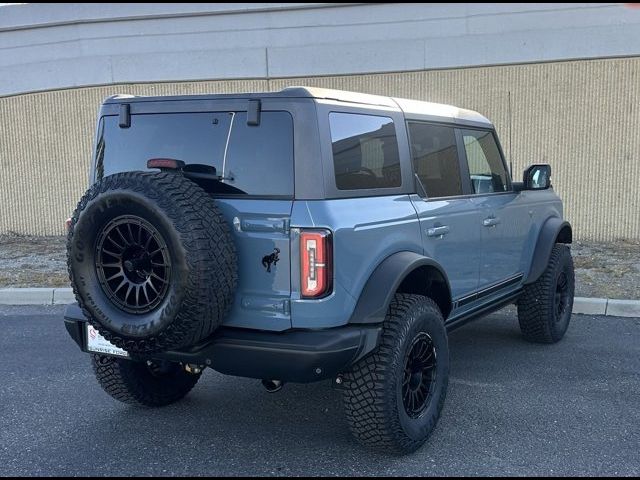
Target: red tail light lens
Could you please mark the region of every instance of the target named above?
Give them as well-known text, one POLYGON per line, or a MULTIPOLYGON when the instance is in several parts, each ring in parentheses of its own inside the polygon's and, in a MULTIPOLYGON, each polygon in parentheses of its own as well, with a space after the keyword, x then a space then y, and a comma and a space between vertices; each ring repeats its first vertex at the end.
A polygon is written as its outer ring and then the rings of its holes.
POLYGON ((317 298, 325 296, 331 292, 332 266, 332 242, 330 232, 325 230, 315 230, 313 231, 302 231, 300 236, 301 264, 301 293, 303 298, 317 298))
POLYGON ((185 164, 183 161, 169 158, 154 158, 147 161, 147 168, 152 169, 150 168, 167 169, 171 169, 175 170, 184 168, 185 164))

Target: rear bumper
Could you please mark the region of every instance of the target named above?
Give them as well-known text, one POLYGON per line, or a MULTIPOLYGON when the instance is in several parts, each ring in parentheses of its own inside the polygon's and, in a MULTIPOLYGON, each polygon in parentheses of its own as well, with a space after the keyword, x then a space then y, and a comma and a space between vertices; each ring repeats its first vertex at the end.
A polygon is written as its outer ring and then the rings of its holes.
MULTIPOLYGON (((334 377, 353 363, 371 352, 378 344, 382 326, 358 325, 320 330, 294 330, 283 332, 268 332, 224 327, 220 327, 213 336, 203 343, 187 349, 157 353, 134 357, 140 360, 155 358, 208 366, 223 374, 254 378, 306 383, 334 377)), ((69 334, 82 350, 86 352, 86 319, 77 304, 68 305, 64 318, 65 326, 69 334)))

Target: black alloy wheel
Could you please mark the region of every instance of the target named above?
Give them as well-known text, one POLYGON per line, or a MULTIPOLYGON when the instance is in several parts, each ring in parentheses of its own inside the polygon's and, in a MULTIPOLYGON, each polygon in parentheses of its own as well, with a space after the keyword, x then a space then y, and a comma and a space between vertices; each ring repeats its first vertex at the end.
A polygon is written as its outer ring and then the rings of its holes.
POLYGON ((554 297, 555 311, 555 319, 557 323, 564 318, 564 313, 569 305, 570 299, 569 282, 565 271, 561 271, 558 276, 556 283, 556 288, 554 297))
POLYGON ((166 243, 156 228, 144 219, 133 215, 124 215, 115 218, 105 226, 97 238, 95 264, 99 282, 104 292, 112 302, 125 312, 136 314, 141 314, 152 310, 164 300, 170 282, 171 272, 171 260, 166 243))
POLYGON ((433 384, 435 386, 437 359, 435 347, 431 338, 428 334, 421 332, 413 341, 407 352, 405 360, 405 367, 402 388, 403 405, 408 416, 412 418, 419 418, 426 410, 433 396, 433 384))

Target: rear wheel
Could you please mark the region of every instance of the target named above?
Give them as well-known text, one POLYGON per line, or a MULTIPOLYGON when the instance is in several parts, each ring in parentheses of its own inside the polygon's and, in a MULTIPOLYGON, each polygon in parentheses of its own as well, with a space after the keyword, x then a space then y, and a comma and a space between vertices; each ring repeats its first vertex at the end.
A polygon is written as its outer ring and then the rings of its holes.
POLYGON ((572 312, 575 286, 574 268, 569 246, 562 244, 556 244, 553 248, 547 267, 539 279, 533 283, 526 286, 517 304, 518 310, 518 318, 522 333, 527 340, 539 343, 555 343, 562 339, 568 328, 572 312))
POLYGON ((341 386, 346 414, 351 431, 362 444, 400 453, 409 453, 420 447, 427 439, 436 425, 445 399, 448 382, 449 360, 447 336, 442 315, 436 304, 429 298, 418 295, 397 294, 391 304, 383 326, 381 342, 376 350, 353 366, 344 374, 341 386))
POLYGON ((195 385, 199 379, 200 375, 186 372, 180 364, 166 361, 135 361, 100 355, 92 355, 92 365, 97 379, 103 389, 116 400, 129 404, 148 407, 158 407, 168 405, 182 399, 195 385))

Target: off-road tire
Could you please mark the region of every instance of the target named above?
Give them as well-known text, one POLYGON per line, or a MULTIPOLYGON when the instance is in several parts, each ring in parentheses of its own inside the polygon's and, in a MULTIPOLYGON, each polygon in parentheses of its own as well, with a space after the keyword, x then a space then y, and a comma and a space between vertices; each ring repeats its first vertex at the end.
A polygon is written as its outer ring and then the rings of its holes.
POLYGON ((402 454, 413 452, 424 444, 436 425, 445 400, 448 383, 449 359, 447 335, 442 314, 433 300, 424 296, 407 294, 395 294, 384 322, 380 345, 373 352, 359 361, 341 376, 342 382, 339 387, 342 392, 345 411, 349 428, 362 445, 402 454), (403 405, 402 388, 406 356, 415 339, 424 332, 432 339, 437 359, 433 384, 433 393, 423 412, 416 418, 411 418, 403 405))
POLYGON ((562 339, 568 328, 571 316, 574 298, 575 282, 573 262, 569 246, 563 244, 554 244, 548 264, 542 275, 533 283, 526 285, 522 294, 517 303, 519 325, 524 336, 530 342, 543 343, 555 343, 562 339), (563 277, 566 282, 566 291, 558 293, 563 277), (561 308, 559 313, 556 301, 556 294, 561 295, 561 308))
MULTIPOLYGON (((87 191, 79 202, 72 218, 67 240, 68 273, 78 304, 91 324, 111 343, 132 353, 146 353, 190 346, 209 336, 223 320, 232 304, 237 282, 237 263, 236 252, 230 229, 215 202, 203 189, 178 172, 127 172, 108 176, 97 182, 87 191), (124 311, 100 280, 97 264, 101 254, 98 247, 111 223, 127 216, 146 222, 150 229, 154 229, 166 246, 162 251, 171 262, 163 298, 145 312, 124 311)), ((137 233, 134 225, 132 237, 137 233)))
POLYGON ((159 407, 171 404, 181 399, 188 394, 200 378, 200 374, 187 373, 179 364, 174 363, 164 366, 168 371, 162 374, 154 374, 152 369, 143 361, 135 361, 94 354, 91 358, 92 366, 96 377, 103 390, 116 400, 132 405, 148 407, 159 407))

